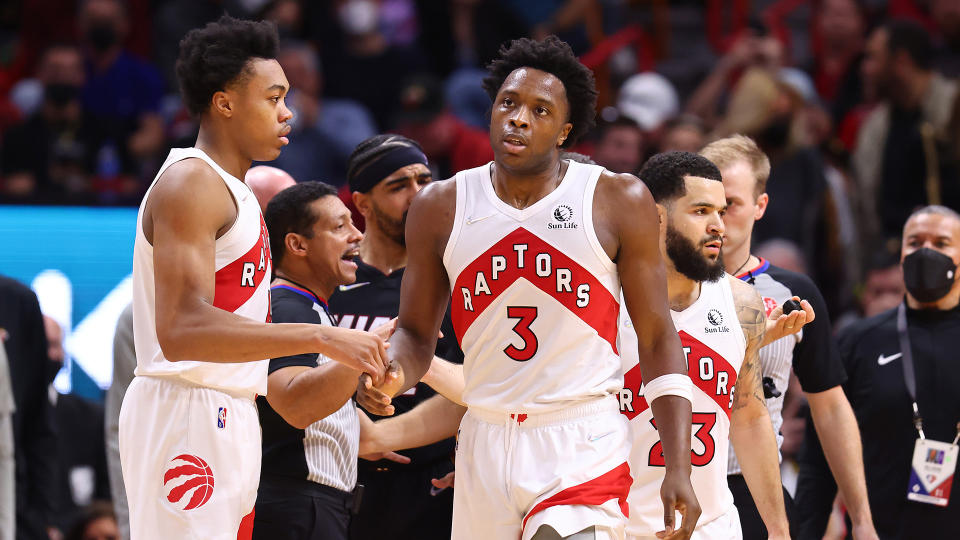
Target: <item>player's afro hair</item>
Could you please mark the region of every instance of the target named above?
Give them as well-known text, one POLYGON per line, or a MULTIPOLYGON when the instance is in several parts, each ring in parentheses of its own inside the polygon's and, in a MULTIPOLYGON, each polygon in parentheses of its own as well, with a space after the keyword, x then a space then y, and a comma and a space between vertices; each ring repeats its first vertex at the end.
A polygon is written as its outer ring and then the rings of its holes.
POLYGON ((558 78, 564 85, 569 106, 569 118, 572 128, 566 140, 561 144, 561 148, 569 148, 583 135, 591 130, 595 124, 597 94, 593 72, 577 59, 569 45, 555 36, 549 36, 541 41, 524 38, 514 40, 500 48, 498 57, 487 66, 488 74, 483 80, 483 86, 492 102, 506 79, 514 70, 524 67, 534 68, 551 74, 558 78))
POLYGON ((275 24, 265 21, 257 22, 222 16, 218 21, 209 23, 204 27, 191 30, 180 42, 179 56, 176 63, 176 73, 179 80, 182 97, 189 112, 196 117, 208 110, 214 92, 221 91, 248 73, 249 61, 256 58, 273 59, 277 56, 279 40, 275 24))
POLYGON ((319 199, 329 196, 337 196, 337 189, 322 182, 310 181, 296 184, 281 191, 270 200, 264 214, 264 219, 269 235, 271 254, 275 268, 279 267, 285 253, 285 239, 288 233, 297 233, 308 238, 312 237, 312 228, 318 217, 310 210, 310 204, 319 199))
POLYGON ((721 174, 716 165, 706 158, 694 153, 678 151, 672 151, 654 155, 647 161, 639 172, 639 176, 651 192, 657 204, 665 204, 685 195, 685 176, 692 176, 719 181, 723 180, 721 174))

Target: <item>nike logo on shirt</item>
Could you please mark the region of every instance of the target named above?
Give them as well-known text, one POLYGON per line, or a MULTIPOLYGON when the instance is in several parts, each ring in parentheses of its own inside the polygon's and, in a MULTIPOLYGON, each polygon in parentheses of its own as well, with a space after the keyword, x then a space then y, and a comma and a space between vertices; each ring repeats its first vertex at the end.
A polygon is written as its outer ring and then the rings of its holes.
POLYGON ((471 225, 494 216, 495 214, 490 214, 490 215, 479 217, 471 217, 467 218, 466 223, 467 225, 471 225))
POLYGON ((342 285, 338 288, 343 292, 347 291, 364 286, 369 284, 371 282, 359 282, 361 283, 356 283, 348 285, 342 285))
POLYGON ((901 357, 903 353, 897 353, 890 356, 886 356, 882 354, 878 357, 878 364, 882 366, 887 364, 901 357))

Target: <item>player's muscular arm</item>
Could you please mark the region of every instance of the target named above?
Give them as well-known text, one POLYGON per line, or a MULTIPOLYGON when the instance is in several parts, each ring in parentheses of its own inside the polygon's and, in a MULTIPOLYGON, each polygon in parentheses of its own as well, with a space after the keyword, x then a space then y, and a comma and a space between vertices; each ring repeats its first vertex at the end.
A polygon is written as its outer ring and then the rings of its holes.
MULTIPOLYGON (((653 198, 646 186, 632 175, 616 175, 604 173, 598 182, 593 208, 595 226, 601 245, 617 266, 627 310, 634 325, 638 339, 640 367, 644 379, 649 381, 662 375, 687 373, 680 342, 669 313, 665 269, 660 252, 658 235, 651 232, 659 230, 658 215, 653 198)), ((678 538, 689 538, 701 511, 689 483, 691 440, 691 403, 682 397, 667 395, 656 399, 650 404, 657 423, 666 462, 665 480, 660 494, 664 497, 667 532, 672 532, 675 506, 684 514, 683 524, 676 532, 678 538)))
POLYGON ((229 191, 221 179, 206 163, 196 159, 188 159, 172 165, 161 177, 149 196, 143 219, 144 233, 153 246, 154 259, 157 338, 166 358, 171 361, 194 360, 213 362, 242 362, 317 352, 366 372, 382 375, 386 356, 382 340, 368 333, 311 324, 268 324, 256 321, 213 307, 215 288, 215 240, 235 222, 237 211, 229 191))
POLYGON ((450 297, 449 281, 442 259, 443 253, 453 225, 456 202, 456 185, 453 179, 430 184, 415 197, 408 212, 406 227, 407 264, 402 284, 397 328, 390 340, 389 356, 393 369, 399 370, 399 376, 387 393, 394 395, 401 393, 418 382, 427 370, 433 357, 442 319, 450 297))
POLYGON ((311 424, 326 417, 340 409, 353 396, 359 371, 339 363, 330 362, 317 367, 297 366, 288 366, 272 372, 268 377, 268 390, 266 398, 270 405, 288 424, 299 429, 304 429, 311 424))
POLYGON ((778 449, 771 421, 765 403, 761 381, 760 361, 758 353, 766 327, 767 320, 761 299, 752 287, 731 276, 726 277, 730 281, 739 321, 747 341, 745 356, 738 375, 734 394, 730 433, 730 437, 752 496, 771 538, 789 538, 789 527, 785 512, 779 469, 778 449))

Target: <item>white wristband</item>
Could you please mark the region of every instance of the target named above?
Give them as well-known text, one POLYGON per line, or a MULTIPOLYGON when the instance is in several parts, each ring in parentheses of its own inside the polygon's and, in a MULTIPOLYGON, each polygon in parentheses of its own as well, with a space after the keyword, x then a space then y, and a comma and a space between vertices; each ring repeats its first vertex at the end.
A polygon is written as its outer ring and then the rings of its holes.
POLYGON ((688 375, 673 373, 660 376, 647 383, 644 384, 644 397, 649 404, 659 397, 666 395, 672 395, 680 397, 692 402, 693 390, 693 384, 688 375))

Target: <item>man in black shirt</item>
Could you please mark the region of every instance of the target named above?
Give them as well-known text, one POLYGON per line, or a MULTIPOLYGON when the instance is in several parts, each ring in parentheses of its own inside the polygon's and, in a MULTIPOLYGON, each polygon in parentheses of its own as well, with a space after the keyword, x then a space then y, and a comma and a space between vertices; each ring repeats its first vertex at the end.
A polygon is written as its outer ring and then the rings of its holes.
MULTIPOLYGON (((840 351, 849 377, 844 389, 854 409, 860 427, 869 499, 877 532, 881 540, 955 537, 960 528, 960 498, 954 489, 946 508, 907 499, 913 452, 919 434, 914 424, 913 403, 906 382, 909 372, 915 375, 915 401, 926 439, 951 443, 957 434, 960 417, 960 366, 957 361, 957 338, 960 334, 960 281, 957 277, 957 266, 960 261, 960 214, 943 206, 927 206, 913 213, 904 225, 901 258, 907 292, 905 304, 851 325, 839 335, 840 351), (913 370, 904 361, 897 321, 901 309, 905 315, 907 341, 912 358, 913 370)), ((800 482, 813 495, 807 500, 820 503, 814 518, 821 524, 826 523, 835 489, 830 476, 822 473, 826 464, 815 446, 803 455, 800 482)))
MULTIPOLYGON (((365 237, 360 244, 356 283, 339 287, 330 300, 330 309, 342 327, 370 330, 392 319, 398 314, 401 282, 407 261, 404 231, 406 213, 415 194, 432 180, 426 158, 416 141, 397 135, 377 135, 360 143, 349 159, 347 175, 354 203, 366 221, 365 237)), ((403 465, 387 461, 371 462, 360 461, 358 479, 366 488, 359 514, 351 523, 351 538, 356 540, 389 538, 449 539, 452 516, 452 491, 438 491, 431 483, 431 479, 440 478, 454 469, 450 457, 454 450, 453 438, 403 453, 411 459, 411 464, 403 465)), ((393 399, 392 404, 399 415, 437 394, 428 386, 421 383, 406 393, 393 399)), ((457 345, 448 313, 441 328, 444 336, 438 344, 436 354, 448 360, 462 362, 463 356, 457 345)))
MULTIPOLYGON (((267 396, 257 397, 261 425, 263 450, 260 482, 253 523, 253 538, 268 540, 346 540, 356 483, 357 450, 363 420, 352 400, 360 370, 317 353, 270 359, 267 396)), ((309 323, 333 326, 325 301, 337 286, 354 282, 357 265, 351 261, 363 236, 352 224, 350 212, 336 195, 336 188, 317 182, 304 182, 282 191, 269 202, 265 216, 276 273, 271 289, 272 320, 276 323, 309 323)), ((335 333, 364 334, 355 330, 332 328, 335 333)), ((389 325, 382 327, 381 338, 387 338, 389 331, 389 325)))

